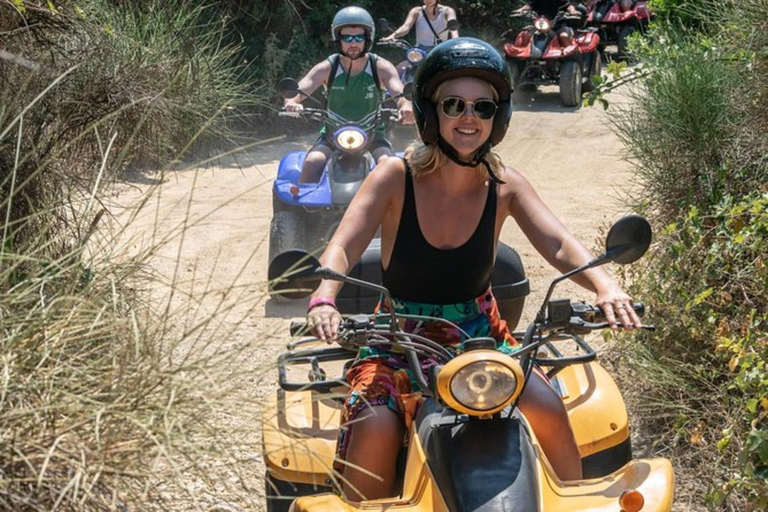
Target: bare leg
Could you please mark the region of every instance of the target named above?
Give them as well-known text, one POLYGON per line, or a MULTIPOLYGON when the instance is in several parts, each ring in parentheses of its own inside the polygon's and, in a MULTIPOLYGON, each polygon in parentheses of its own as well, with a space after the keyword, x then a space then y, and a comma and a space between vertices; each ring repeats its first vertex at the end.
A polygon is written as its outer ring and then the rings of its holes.
POLYGON ((521 411, 527 418, 551 465, 560 479, 565 480, 576 480, 582 478, 581 459, 568 416, 562 401, 553 388, 547 384, 545 380, 534 372, 526 387, 519 404, 521 411))
POLYGON ((317 183, 319 182, 328 157, 324 151, 318 147, 314 147, 306 155, 298 182, 301 183, 317 183))
POLYGON ((402 419, 394 412, 385 406, 375 406, 364 410, 357 417, 351 428, 346 458, 347 465, 343 471, 342 490, 347 499, 354 501, 390 497, 395 494, 396 464, 397 455, 401 447, 405 429, 402 419), (356 467, 365 468, 365 473, 356 467))

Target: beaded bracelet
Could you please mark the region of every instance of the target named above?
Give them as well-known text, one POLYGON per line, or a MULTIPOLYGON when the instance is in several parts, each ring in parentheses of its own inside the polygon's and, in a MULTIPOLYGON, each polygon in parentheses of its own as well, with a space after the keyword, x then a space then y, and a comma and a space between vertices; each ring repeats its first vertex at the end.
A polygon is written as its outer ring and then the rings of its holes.
POLYGON ((315 297, 309 301, 307 312, 308 312, 317 307, 321 306, 328 305, 338 310, 338 308, 333 298, 319 297, 315 297))

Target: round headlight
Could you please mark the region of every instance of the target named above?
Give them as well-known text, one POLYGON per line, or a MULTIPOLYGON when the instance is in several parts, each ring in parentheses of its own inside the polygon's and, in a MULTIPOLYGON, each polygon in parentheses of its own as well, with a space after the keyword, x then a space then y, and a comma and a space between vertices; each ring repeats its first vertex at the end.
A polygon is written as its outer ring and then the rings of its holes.
POLYGON ((511 369, 501 363, 490 361, 479 361, 465 366, 454 375, 450 383, 450 391, 454 399, 465 407, 479 411, 486 411, 498 408, 514 394, 517 388, 517 377, 511 369))
POLYGON ((424 59, 425 55, 424 51, 418 48, 412 48, 406 52, 406 59, 412 64, 418 64, 424 59))
POLYGON ((550 30, 551 26, 550 21, 544 17, 540 17, 535 19, 534 26, 538 32, 546 32, 550 30))
POLYGON ((362 130, 354 128, 346 128, 338 131, 335 135, 335 142, 340 149, 347 151, 353 151, 358 149, 364 145, 367 138, 366 134, 362 130))

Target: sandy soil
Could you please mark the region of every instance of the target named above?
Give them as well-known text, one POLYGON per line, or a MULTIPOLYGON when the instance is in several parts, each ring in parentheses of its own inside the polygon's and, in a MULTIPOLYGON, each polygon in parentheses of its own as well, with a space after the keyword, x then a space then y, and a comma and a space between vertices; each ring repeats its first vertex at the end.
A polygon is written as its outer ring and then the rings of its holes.
MULTIPOLYGON (((176 293, 175 308, 198 316, 208 314, 223 303, 230 308, 222 321, 228 329, 232 343, 251 340, 257 342, 250 364, 259 369, 242 389, 256 403, 275 393, 274 373, 262 370, 272 364, 287 340, 289 318, 303 315, 301 310, 279 307, 265 299, 269 223, 272 213, 270 188, 280 158, 286 151, 308 148, 314 136, 284 139, 252 148, 247 153, 200 168, 166 174, 131 174, 111 207, 118 220, 126 226, 126 250, 138 251, 171 234, 169 241, 157 249, 151 262, 155 270, 186 293, 176 293), (137 214, 136 202, 154 194, 137 214)), ((596 249, 603 235, 601 229, 627 211, 618 198, 629 187, 630 167, 622 158, 622 145, 606 125, 607 116, 601 108, 563 109, 555 87, 547 87, 535 93, 520 94, 509 132, 499 149, 506 163, 524 173, 556 214, 589 247, 596 249)), ((230 468, 213 465, 212 474, 221 473, 224 484, 217 486, 195 478, 185 487, 203 509, 250 510, 263 508, 263 466, 259 454, 259 438, 252 411, 240 418, 231 416, 221 431, 236 430, 245 446, 238 454, 243 473, 239 476, 230 468)), ((531 318, 555 271, 536 253, 511 220, 503 228, 502 239, 520 252, 533 288, 526 305, 523 322, 531 318)), ((560 288, 558 295, 591 300, 592 295, 569 283, 560 288)), ((197 508, 187 499, 180 499, 174 509, 197 508)), ((158 287, 159 292, 168 290, 166 283, 158 287)))

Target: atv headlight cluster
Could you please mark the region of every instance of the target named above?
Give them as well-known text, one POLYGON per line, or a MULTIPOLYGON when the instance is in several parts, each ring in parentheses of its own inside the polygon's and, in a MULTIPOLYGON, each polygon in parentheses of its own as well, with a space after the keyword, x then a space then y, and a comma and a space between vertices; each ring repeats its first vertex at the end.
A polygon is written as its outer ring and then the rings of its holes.
POLYGON ((358 150, 367 142, 367 135, 364 130, 354 127, 346 127, 337 131, 334 135, 334 139, 336 144, 341 150, 351 152, 358 150))
POLYGON ((535 19, 534 24, 535 29, 540 32, 545 33, 549 31, 551 27, 551 23, 546 17, 540 17, 535 19))
POLYGON ((412 48, 407 51, 405 55, 406 59, 409 63, 414 64, 414 65, 420 63, 424 59, 426 55, 425 51, 419 48, 412 48))
POLYGON ((516 377, 510 369, 503 365, 492 362, 477 362, 466 366, 458 372, 451 381, 450 388, 451 393, 457 401, 468 408, 480 411, 485 411, 496 408, 507 400, 512 394, 516 388, 516 377))
POLYGON ((469 352, 454 359, 442 368, 438 376, 438 389, 440 396, 447 405, 459 411, 472 415, 484 415, 498 412, 515 400, 521 391, 524 377, 519 364, 509 356, 490 350, 479 350, 469 352))

